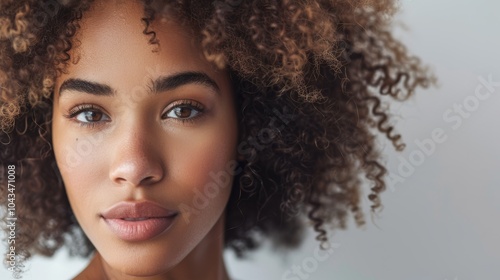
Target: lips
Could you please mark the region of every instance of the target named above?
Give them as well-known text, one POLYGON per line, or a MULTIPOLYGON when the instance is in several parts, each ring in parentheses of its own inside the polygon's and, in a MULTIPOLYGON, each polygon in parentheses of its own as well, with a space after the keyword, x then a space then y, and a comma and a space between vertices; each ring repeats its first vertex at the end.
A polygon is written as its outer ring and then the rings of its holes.
POLYGON ((144 241, 153 238, 169 229, 171 227, 177 216, 178 212, 167 209, 152 202, 146 201, 140 202, 121 202, 104 211, 101 215, 110 230, 121 239, 127 241, 144 241))

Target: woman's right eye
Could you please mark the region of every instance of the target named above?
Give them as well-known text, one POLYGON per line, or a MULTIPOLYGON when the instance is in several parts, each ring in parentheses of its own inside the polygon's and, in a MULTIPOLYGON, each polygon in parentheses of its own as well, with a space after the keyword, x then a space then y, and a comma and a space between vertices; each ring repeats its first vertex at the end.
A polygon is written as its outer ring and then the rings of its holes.
POLYGON ((109 117, 103 113, 99 111, 90 110, 86 110, 81 112, 76 115, 76 120, 77 120, 84 123, 97 122, 105 120, 109 120, 109 117))
POLYGON ((69 112, 67 116, 69 119, 73 119, 82 125, 93 125, 97 124, 101 122, 105 122, 110 121, 110 117, 101 110, 93 105, 80 105, 75 108, 69 112))

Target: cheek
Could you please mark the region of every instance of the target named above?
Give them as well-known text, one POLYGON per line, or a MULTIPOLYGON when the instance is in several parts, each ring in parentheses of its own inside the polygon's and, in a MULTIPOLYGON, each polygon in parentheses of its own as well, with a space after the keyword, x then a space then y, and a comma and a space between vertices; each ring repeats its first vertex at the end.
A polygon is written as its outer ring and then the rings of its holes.
POLYGON ((98 135, 88 136, 75 135, 70 129, 60 130, 55 124, 54 129, 54 151, 58 167, 60 171, 71 207, 77 218, 80 218, 82 213, 91 209, 91 204, 99 200, 99 196, 94 195, 95 191, 102 185, 102 179, 105 175, 103 166, 99 166, 99 162, 103 162, 102 143, 100 143, 98 135))
POLYGON ((173 161, 169 164, 172 178, 179 183, 180 186, 187 186, 177 191, 182 192, 183 201, 200 210, 206 210, 210 209, 217 204, 219 210, 224 207, 230 192, 230 187, 232 183, 232 173, 228 166, 231 163, 235 161, 236 151, 236 131, 234 122, 229 122, 225 126, 209 129, 186 138, 177 142, 179 146, 174 149, 173 161), (202 200, 207 200, 211 207, 204 207, 206 203, 202 200))

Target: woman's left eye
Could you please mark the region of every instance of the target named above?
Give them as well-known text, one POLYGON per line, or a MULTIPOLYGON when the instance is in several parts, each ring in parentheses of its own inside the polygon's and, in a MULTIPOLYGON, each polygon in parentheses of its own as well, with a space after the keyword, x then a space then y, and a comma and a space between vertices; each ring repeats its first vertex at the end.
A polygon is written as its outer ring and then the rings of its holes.
POLYGON ((166 113, 161 117, 165 119, 168 118, 177 119, 181 121, 184 121, 193 120, 198 117, 203 113, 203 107, 200 105, 196 103, 192 102, 188 102, 177 105, 166 112, 166 113))

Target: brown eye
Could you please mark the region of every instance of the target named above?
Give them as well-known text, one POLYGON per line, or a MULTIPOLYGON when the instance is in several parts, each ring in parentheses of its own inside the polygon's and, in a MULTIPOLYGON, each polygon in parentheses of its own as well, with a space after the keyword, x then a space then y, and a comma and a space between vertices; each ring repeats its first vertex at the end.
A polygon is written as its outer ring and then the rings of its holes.
POLYGON ((187 107, 177 107, 172 110, 176 117, 181 118, 187 118, 192 117, 193 111, 195 111, 191 108, 187 107))
POLYGON ((186 101, 186 102, 179 104, 172 108, 163 115, 163 118, 166 119, 168 118, 180 120, 182 121, 187 120, 192 120, 198 117, 203 113, 204 109, 203 107, 196 102, 190 101, 186 101))
POLYGON ((73 116, 78 122, 83 123, 93 123, 105 121, 111 120, 110 119, 107 115, 100 111, 95 109, 83 109, 78 112, 73 114, 73 116))
POLYGON ((86 111, 84 112, 83 112, 79 115, 82 115, 84 120, 81 120, 78 115, 77 118, 77 119, 81 121, 92 122, 96 122, 101 120, 103 116, 103 113, 94 111, 86 111))

